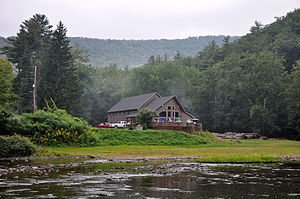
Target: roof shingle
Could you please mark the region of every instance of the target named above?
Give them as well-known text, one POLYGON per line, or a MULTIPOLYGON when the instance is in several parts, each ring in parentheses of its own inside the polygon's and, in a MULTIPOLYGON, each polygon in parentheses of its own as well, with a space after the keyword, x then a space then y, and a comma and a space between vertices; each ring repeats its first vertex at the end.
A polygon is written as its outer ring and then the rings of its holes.
POLYGON ((149 93, 147 94, 140 95, 136 96, 128 97, 122 99, 109 110, 108 113, 111 112, 125 111, 130 110, 136 110, 140 108, 143 105, 153 96, 158 93, 149 93))
POLYGON ((173 98, 175 96, 165 96, 167 97, 162 97, 154 99, 151 103, 146 106, 146 108, 153 110, 156 110, 161 106, 173 98))

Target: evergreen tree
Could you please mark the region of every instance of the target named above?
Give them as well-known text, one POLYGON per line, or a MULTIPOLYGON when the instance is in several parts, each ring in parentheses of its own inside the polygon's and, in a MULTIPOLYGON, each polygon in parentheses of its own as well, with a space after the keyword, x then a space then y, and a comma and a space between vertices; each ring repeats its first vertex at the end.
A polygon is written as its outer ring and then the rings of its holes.
POLYGON ((59 22, 57 29, 53 33, 51 38, 49 47, 47 50, 47 54, 42 65, 41 74, 41 80, 39 86, 39 90, 40 95, 39 97, 40 105, 44 104, 43 100, 48 99, 51 97, 59 108, 67 110, 69 113, 73 113, 76 109, 79 104, 79 99, 82 93, 82 89, 79 82, 78 75, 77 71, 78 69, 74 63, 73 57, 71 53, 71 48, 69 44, 69 40, 66 34, 68 32, 62 23, 63 22, 59 22))
POLYGON ((218 45, 217 45, 215 41, 212 41, 209 45, 204 48, 202 52, 201 50, 196 56, 197 61, 195 62, 196 64, 196 68, 198 68, 200 70, 207 69, 207 68, 212 66, 219 61, 220 61, 220 49, 218 45))
POLYGON ((18 109, 19 112, 31 112, 33 107, 32 108, 33 101, 32 96, 33 88, 33 84, 34 66, 37 66, 38 74, 39 74, 41 60, 43 59, 44 55, 44 50, 47 45, 52 26, 50 25, 48 20, 45 15, 37 14, 28 20, 25 20, 20 26, 20 30, 16 37, 7 38, 9 45, 3 48, 3 51, 6 55, 11 63, 15 64, 17 71, 17 76, 14 80, 13 89, 14 93, 19 96, 18 109))

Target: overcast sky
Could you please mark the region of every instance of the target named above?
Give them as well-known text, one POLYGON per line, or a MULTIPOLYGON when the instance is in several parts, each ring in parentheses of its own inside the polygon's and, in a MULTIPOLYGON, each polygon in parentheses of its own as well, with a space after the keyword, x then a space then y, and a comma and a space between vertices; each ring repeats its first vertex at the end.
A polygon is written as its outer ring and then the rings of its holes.
POLYGON ((0 36, 6 37, 14 35, 19 31, 19 26, 24 20, 28 19, 37 13, 44 14, 48 17, 50 24, 56 26, 60 20, 64 23, 68 31, 68 36, 76 36, 106 39, 158 39, 163 38, 167 39, 184 38, 191 36, 218 35, 245 35, 256 20, 264 24, 268 24, 275 21, 274 17, 284 16, 288 12, 292 11, 296 8, 300 8, 300 0, 0 0, 0 36))

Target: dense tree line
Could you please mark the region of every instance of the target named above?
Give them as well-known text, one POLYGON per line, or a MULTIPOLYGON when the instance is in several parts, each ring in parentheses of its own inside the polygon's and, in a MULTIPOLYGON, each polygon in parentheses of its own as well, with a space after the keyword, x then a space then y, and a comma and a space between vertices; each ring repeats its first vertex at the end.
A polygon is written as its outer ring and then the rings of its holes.
MULTIPOLYGON (((32 65, 38 65, 40 69, 39 90, 39 108, 43 108, 43 98, 47 99, 52 98, 56 103, 58 108, 67 109, 69 113, 85 119, 92 125, 102 121, 106 121, 106 112, 119 100, 123 97, 153 92, 158 92, 162 95, 177 95, 189 112, 199 118, 205 129, 220 132, 232 131, 243 132, 256 132, 267 136, 296 138, 300 137, 300 11, 299 8, 283 17, 278 17, 273 24, 263 25, 257 22, 250 29, 250 33, 231 43, 229 37, 222 37, 222 44, 213 41, 193 56, 187 56, 180 51, 176 51, 173 56, 153 54, 143 66, 131 69, 120 67, 114 64, 100 68, 92 66, 88 52, 79 46, 70 47, 69 39, 66 35, 66 28, 60 23, 54 32, 44 18, 38 27, 41 33, 33 38, 39 38, 40 45, 26 45, 26 38, 32 35, 26 28, 26 23, 22 24, 18 37, 10 39, 11 47, 4 49, 10 62, 14 64, 18 71, 13 83, 14 91, 19 97, 16 107, 21 113, 30 109, 21 109, 23 103, 30 107, 32 99, 27 99, 19 90, 24 87, 31 91, 32 81, 29 89, 23 81, 28 80, 22 77, 32 76, 32 65), (22 25, 25 28, 23 37, 22 25), (19 50, 26 46, 24 51, 19 50)), ((29 93, 28 98, 32 97, 29 93)))

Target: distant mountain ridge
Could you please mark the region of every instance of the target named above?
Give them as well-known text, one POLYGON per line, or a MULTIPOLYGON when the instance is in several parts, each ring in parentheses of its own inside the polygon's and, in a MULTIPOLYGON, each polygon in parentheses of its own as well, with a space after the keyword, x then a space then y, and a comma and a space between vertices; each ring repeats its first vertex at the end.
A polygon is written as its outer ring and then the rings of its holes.
MULTIPOLYGON (((214 40, 219 46, 223 43, 224 35, 217 36, 208 36, 190 37, 186 39, 177 39, 169 40, 165 39, 153 40, 123 40, 97 39, 77 37, 70 37, 71 45, 78 44, 89 52, 92 66, 96 66, 100 67, 109 65, 110 64, 116 64, 121 67, 129 67, 129 68, 145 64, 151 55, 164 57, 164 55, 167 55, 168 59, 172 59, 174 56, 174 52, 178 51, 184 56, 193 56, 195 55, 211 42, 214 40)), ((230 37, 230 42, 231 42, 241 37, 237 36, 230 37)))
MULTIPOLYGON (((220 35, 218 36, 207 36, 191 37, 184 39, 176 39, 170 40, 166 39, 148 40, 122 40, 100 39, 90 38, 74 37, 70 37, 71 45, 79 44, 81 48, 86 49, 90 55, 91 65, 97 67, 101 67, 106 66, 112 64, 116 64, 121 67, 127 67, 131 68, 145 64, 151 55, 157 56, 161 55, 162 59, 166 54, 169 60, 174 57, 174 53, 178 51, 184 56, 193 56, 195 55, 211 42, 214 40, 218 45, 222 45, 224 37, 224 35, 220 35)), ((4 46, 6 39, 0 36, 0 48, 4 46)), ((234 36, 230 37, 230 42, 231 42, 241 37, 238 36, 234 36)), ((1 57, 5 58, 4 54, 0 56, 1 57)))

